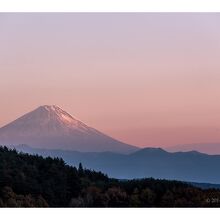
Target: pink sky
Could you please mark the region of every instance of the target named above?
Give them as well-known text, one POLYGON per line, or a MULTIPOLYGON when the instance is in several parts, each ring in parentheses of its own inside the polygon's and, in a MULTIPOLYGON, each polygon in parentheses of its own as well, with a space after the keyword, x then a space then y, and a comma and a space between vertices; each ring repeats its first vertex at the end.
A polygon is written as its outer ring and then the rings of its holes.
POLYGON ((1 102, 0 113, 0 126, 41 105, 48 104, 56 104, 89 125, 109 135, 125 142, 139 146, 168 146, 178 144, 202 142, 220 142, 220 14, 213 13, 187 14, 182 13, 162 14, 141 13, 137 14, 61 14, 32 14, 0 14, 0 98, 1 102))

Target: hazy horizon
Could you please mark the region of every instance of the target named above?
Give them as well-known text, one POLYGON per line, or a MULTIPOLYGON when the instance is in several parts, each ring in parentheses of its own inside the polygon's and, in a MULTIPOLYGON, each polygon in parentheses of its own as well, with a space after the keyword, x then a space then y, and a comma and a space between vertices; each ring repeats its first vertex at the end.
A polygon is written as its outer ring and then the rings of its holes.
POLYGON ((180 144, 203 143, 215 143, 220 142, 220 98, 220 66, 219 62, 220 52, 220 13, 137 13, 98 13, 63 13, 22 13, 18 14, 2 13, 0 17, 0 26, 1 30, 0 41, 0 68, 1 78, 0 97, 1 101, 0 116, 0 127, 14 120, 24 114, 42 105, 57 105, 75 117, 89 125, 121 141, 138 146, 170 146, 180 144))

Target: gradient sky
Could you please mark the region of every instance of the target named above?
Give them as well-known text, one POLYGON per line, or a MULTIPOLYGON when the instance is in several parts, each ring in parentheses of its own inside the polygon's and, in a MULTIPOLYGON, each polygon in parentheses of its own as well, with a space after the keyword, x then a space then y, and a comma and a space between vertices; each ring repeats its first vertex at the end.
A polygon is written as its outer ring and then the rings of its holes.
POLYGON ((13 14, 1 13, 0 21, 0 127, 23 114, 45 104, 56 104, 77 118, 91 126, 122 141, 139 146, 169 146, 177 144, 208 142, 220 142, 220 14, 198 13, 199 14, 175 13, 104 14, 86 13, 64 14, 60 13, 34 14, 29 13, 13 14))

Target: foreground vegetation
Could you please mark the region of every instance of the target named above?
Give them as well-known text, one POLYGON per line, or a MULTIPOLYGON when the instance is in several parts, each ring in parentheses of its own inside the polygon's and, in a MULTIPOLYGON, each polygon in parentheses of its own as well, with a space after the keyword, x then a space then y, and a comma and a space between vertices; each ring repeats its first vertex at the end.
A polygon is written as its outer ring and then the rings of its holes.
POLYGON ((15 150, 11 150, 5 147, 0 147, 0 207, 220 207, 220 190, 214 189, 204 190, 192 186, 188 184, 176 181, 161 180, 157 180, 150 178, 138 180, 126 180, 122 181, 109 178, 100 172, 91 171, 83 168, 81 164, 77 168, 66 165, 62 159, 58 158, 44 158, 40 156, 19 153, 15 150))

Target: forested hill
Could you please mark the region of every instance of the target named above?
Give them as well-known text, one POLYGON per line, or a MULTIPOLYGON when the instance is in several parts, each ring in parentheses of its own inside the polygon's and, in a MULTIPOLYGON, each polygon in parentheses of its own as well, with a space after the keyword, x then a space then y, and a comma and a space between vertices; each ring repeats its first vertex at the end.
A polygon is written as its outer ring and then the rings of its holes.
POLYGON ((66 165, 62 159, 56 158, 36 156, 20 153, 15 150, 11 150, 5 147, 0 147, 0 206, 3 207, 193 207, 220 206, 220 191, 216 189, 203 190, 182 182, 163 180, 156 180, 151 178, 138 180, 121 181, 109 178, 100 172, 91 171, 83 168, 81 164, 77 168, 66 165))

